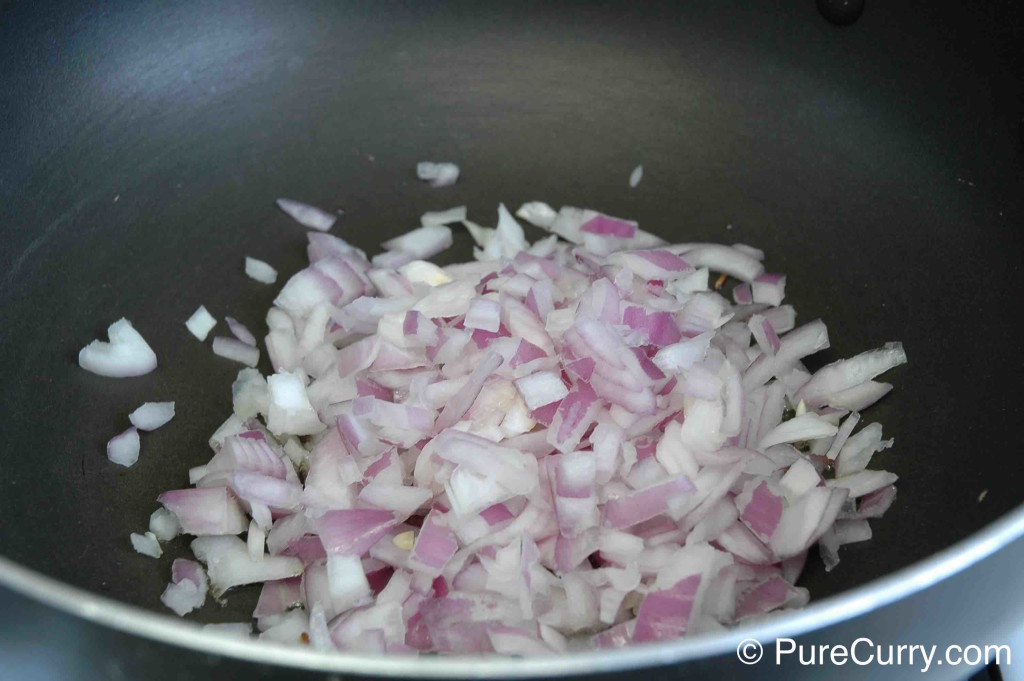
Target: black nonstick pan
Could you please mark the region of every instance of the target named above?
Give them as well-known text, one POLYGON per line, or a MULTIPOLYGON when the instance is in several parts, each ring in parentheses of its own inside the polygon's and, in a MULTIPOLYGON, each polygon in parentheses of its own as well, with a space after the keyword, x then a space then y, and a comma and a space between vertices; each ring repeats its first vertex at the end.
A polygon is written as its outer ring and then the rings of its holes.
MULTIPOLYGON (((183 322, 200 303, 259 328, 275 292, 242 275, 243 255, 269 260, 287 277, 304 263, 304 235, 272 203, 288 195, 343 213, 334 231, 366 250, 415 226, 421 212, 462 204, 487 223, 499 201, 583 205, 637 219, 643 228, 675 241, 742 241, 766 250, 772 270, 789 273, 788 299, 804 314, 823 317, 833 334, 822 363, 901 339, 911 362, 888 377, 897 387, 871 414, 897 439, 885 465, 900 476, 898 502, 865 543, 849 546, 832 574, 813 555, 802 583, 812 592, 812 609, 764 624, 759 634, 821 636, 918 630, 924 637, 1002 632, 1024 612, 1021 571, 1007 568, 1023 554, 1021 424, 1024 420, 1018 302, 1024 283, 1022 266, 1022 11, 1007 2, 868 2, 860 19, 842 28, 826 20, 812 0, 781 2, 173 2, 0 2, 0 442, 0 651, 23 676, 171 678, 207 675, 271 679, 291 668, 371 675, 579 675, 653 668, 661 675, 781 674, 775 666, 743 667, 734 658, 739 634, 599 656, 578 655, 552 661, 385 660, 260 652, 256 645, 205 638, 177 622, 159 603, 172 556, 187 555, 180 537, 159 563, 133 552, 127 536, 145 526, 160 491, 185 486, 187 469, 209 459, 208 437, 230 410, 230 385, 238 369, 186 334, 183 322), (122 315, 134 321, 160 357, 160 369, 142 378, 113 380, 83 372, 75 362, 77 351, 122 315), (175 399, 178 417, 146 439, 140 463, 127 470, 107 462, 102 446, 139 403, 175 399), (457 186, 436 191, 415 179, 415 163, 427 159, 454 160, 464 172, 457 186), (631 191, 626 178, 642 162, 645 180, 631 191)), ((238 589, 224 608, 206 607, 199 621, 239 621, 250 614, 259 590, 238 589)), ((472 242, 463 232, 445 258, 467 260, 472 242)))

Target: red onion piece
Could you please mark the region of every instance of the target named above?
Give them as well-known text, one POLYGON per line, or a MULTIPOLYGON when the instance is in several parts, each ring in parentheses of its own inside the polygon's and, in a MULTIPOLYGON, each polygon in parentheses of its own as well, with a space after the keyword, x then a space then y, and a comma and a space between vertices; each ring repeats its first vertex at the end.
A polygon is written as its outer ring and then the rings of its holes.
POLYGON ((225 321, 229 327, 229 329, 236 339, 248 345, 256 347, 256 338, 246 326, 232 317, 225 317, 225 321))
POLYGON ((180 616, 184 615, 201 607, 205 602, 208 589, 206 575, 199 564, 193 561, 184 559, 175 559, 172 565, 172 580, 161 596, 161 602, 180 616))
POLYGON ((236 338, 231 338, 219 336, 214 338, 212 347, 214 354, 246 365, 250 367, 254 367, 258 364, 260 354, 259 349, 236 338))
POLYGON ((317 531, 328 553, 360 556, 364 554, 394 525, 401 520, 391 511, 368 509, 346 509, 326 512, 317 522, 317 531))
POLYGON ((183 532, 199 536, 208 535, 229 535, 238 534, 248 529, 248 523, 237 503, 225 487, 212 487, 208 488, 176 490, 165 492, 156 500, 177 518, 183 532))
POLYGON ((632 640, 636 642, 655 641, 681 637, 687 632, 697 591, 701 581, 700 575, 694 575, 683 579, 669 589, 651 592, 645 598, 639 609, 632 640))
POLYGON ((605 504, 605 520, 613 527, 619 529, 628 528, 667 512, 671 500, 685 494, 693 492, 695 488, 686 475, 681 475, 667 481, 622 497, 610 499, 605 504))
MULTIPOLYGON (((553 234, 531 246, 520 223, 500 204, 495 228, 469 223, 464 207, 422 214, 421 227, 390 241, 372 260, 342 239, 323 233, 308 234, 309 266, 287 279, 267 315, 266 348, 276 373, 266 378, 252 368, 241 371, 232 388, 235 414, 212 437, 213 459, 189 472, 196 489, 166 492, 150 523, 152 536, 136 535, 132 541, 156 556, 160 538, 196 533, 193 552, 206 563, 215 596, 238 584, 266 582, 255 615, 262 638, 293 643, 305 636, 314 649, 406 654, 423 652, 543 655, 567 651, 570 636, 604 647, 690 636, 806 604, 808 593, 795 585, 814 543, 830 570, 842 545, 869 537, 868 519, 882 515, 895 499, 894 474, 867 468, 888 445, 876 423, 855 432, 861 411, 892 388, 872 379, 906 359, 895 345, 808 373, 802 360, 830 343, 821 320, 795 328, 796 311, 783 302, 785 277, 764 272, 764 252, 748 245, 666 244, 634 223, 593 210, 533 203, 523 205, 516 214, 553 234), (475 262, 440 267, 424 260, 452 244, 451 222, 464 223, 477 245, 475 262), (736 277, 732 303, 720 294, 711 273, 736 277), (834 479, 823 473, 828 460, 836 463, 834 479)), ((198 581, 176 575, 168 590, 169 606, 184 612, 200 603, 198 581)), ((216 339, 216 350, 257 342, 234 319, 226 319, 235 339, 216 339)), ((452 169, 423 168, 437 180, 452 169)))

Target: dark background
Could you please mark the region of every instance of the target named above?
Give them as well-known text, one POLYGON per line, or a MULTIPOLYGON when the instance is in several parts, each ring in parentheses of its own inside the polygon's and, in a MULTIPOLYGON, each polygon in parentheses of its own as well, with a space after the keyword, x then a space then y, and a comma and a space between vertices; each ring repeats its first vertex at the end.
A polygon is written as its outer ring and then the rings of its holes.
MULTIPOLYGON (((769 269, 789 273, 788 297, 804 322, 821 315, 832 333, 828 361, 894 340, 904 341, 911 363, 886 377, 897 389, 864 418, 881 421, 897 445, 873 464, 899 473, 899 500, 869 542, 843 549, 841 565, 827 577, 813 554, 804 582, 818 598, 902 568, 966 536, 1022 502, 1020 444, 1022 363, 1015 329, 1021 288, 1022 12, 1014 2, 870 2, 860 22, 842 30, 822 21, 812 2, 461 3, 7 2, 0 8, 0 553, 58 579, 155 610, 173 557, 186 553, 184 538, 170 543, 159 562, 132 552, 128 534, 145 529, 159 491, 187 485, 187 468, 208 461, 207 437, 230 412, 230 384, 238 369, 188 334, 182 323, 201 302, 218 318, 232 314, 262 335, 264 313, 276 293, 241 273, 245 254, 269 261, 285 279, 304 264, 304 232, 275 209, 273 199, 281 195, 344 211, 333 232, 367 249, 414 226, 422 212, 466 203, 474 221, 493 225, 499 200, 514 208, 527 199, 586 206, 639 220, 642 227, 671 239, 742 241, 767 250, 769 269), (161 367, 146 377, 118 380, 95 377, 76 366, 77 351, 124 315, 155 348, 161 367), (105 460, 103 445, 143 400, 176 400, 176 420, 143 438, 141 461, 128 471, 105 460), (455 160, 464 172, 457 186, 434 191, 413 177, 417 160, 455 160), (645 165, 644 181, 631 191, 626 178, 637 163, 645 165)), ((247 619, 258 591, 240 588, 225 608, 208 605, 199 617, 209 622, 247 619)), ((468 259, 471 240, 460 232, 446 260, 468 259)))

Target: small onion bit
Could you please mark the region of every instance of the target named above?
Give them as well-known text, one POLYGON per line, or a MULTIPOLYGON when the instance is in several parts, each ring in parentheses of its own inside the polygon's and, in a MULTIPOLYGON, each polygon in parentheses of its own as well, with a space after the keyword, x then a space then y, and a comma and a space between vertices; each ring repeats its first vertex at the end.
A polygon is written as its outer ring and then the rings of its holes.
MULTIPOLYGON (((136 548, 153 553, 179 533, 193 535, 192 551, 205 566, 178 560, 162 601, 181 616, 238 585, 263 583, 254 618, 261 638, 332 652, 550 655, 585 646, 608 647, 698 635, 805 605, 811 594, 795 584, 815 544, 828 571, 838 564, 840 546, 870 538, 871 524, 894 503, 896 474, 869 467, 891 445, 876 422, 860 427, 863 411, 892 388, 874 379, 907 359, 897 343, 808 372, 802 360, 829 345, 828 330, 819 319, 796 328, 796 312, 784 301, 786 276, 765 271, 763 252, 744 244, 667 244, 632 221, 589 210, 531 202, 514 215, 552 233, 532 245, 511 212, 499 204, 497 227, 469 223, 464 206, 422 215, 421 227, 387 242, 372 259, 334 235, 309 234, 309 266, 286 281, 267 316, 266 343, 274 374, 243 368, 232 387, 234 412, 210 439, 214 457, 189 471, 192 488, 165 492, 136 548), (453 222, 464 224, 477 244, 474 261, 441 267, 425 260, 451 246, 453 222), (726 275, 740 281, 729 300, 714 282, 726 275)), ((227 317, 234 338, 215 338, 214 352, 254 366, 260 354, 248 330, 227 317)), ((456 181, 458 170, 449 164, 419 164, 418 176, 438 186, 456 181)))
POLYGON ((231 317, 225 317, 225 321, 234 337, 241 342, 254 347, 257 345, 256 338, 252 332, 242 323, 231 317))
POLYGON ((312 205, 289 199, 281 198, 276 201, 279 208, 290 217, 303 226, 323 232, 329 231, 338 217, 312 205))
POLYGON ((637 165, 632 171, 629 178, 629 184, 630 188, 636 188, 641 181, 643 177, 644 170, 642 165, 637 165))
POLYGON ((108 441, 106 448, 107 458, 111 461, 125 467, 131 467, 137 462, 140 452, 140 440, 137 428, 133 426, 108 441))
POLYGON ((108 326, 108 342, 95 340, 81 350, 78 357, 79 365, 84 369, 101 376, 110 377, 133 377, 151 373, 157 366, 157 357, 148 344, 128 320, 123 318, 108 326))
POLYGON ((202 304, 189 318, 185 323, 186 327, 192 335, 201 341, 205 341, 209 333, 216 325, 216 320, 202 304))
POLYGON ((421 180, 429 182, 432 187, 437 188, 449 186, 455 184, 459 178, 460 170, 458 166, 449 162, 421 162, 417 164, 416 171, 417 177, 421 180))
POLYGON ((276 283, 278 274, 276 269, 264 261, 247 256, 245 259, 244 270, 246 275, 252 279, 258 282, 270 285, 276 283))
POLYGON ((173 419, 175 412, 175 404, 172 400, 168 402, 147 402, 140 406, 129 415, 129 420, 135 428, 144 431, 152 431, 161 427, 173 419))

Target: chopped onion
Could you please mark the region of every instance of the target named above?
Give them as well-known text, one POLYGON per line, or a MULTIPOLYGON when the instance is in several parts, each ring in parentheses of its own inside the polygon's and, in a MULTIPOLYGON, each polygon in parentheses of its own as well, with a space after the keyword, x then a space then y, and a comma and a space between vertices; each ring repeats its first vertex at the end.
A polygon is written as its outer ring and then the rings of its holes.
POLYGON ((532 411, 549 404, 560 401, 568 395, 568 390, 560 377, 551 372, 541 371, 516 380, 515 384, 527 407, 532 411))
POLYGON ((165 508, 159 508, 151 514, 149 524, 149 529, 159 541, 169 541, 180 534, 181 528, 177 518, 165 508))
POLYGON ((207 565, 207 574, 215 597, 235 586, 284 579, 300 575, 304 569, 302 563, 298 558, 282 556, 267 556, 260 560, 253 560, 250 556, 246 543, 236 537, 230 536, 201 536, 192 541, 191 548, 196 557, 207 565))
POLYGON ((259 349, 240 340, 233 338, 219 336, 214 338, 212 347, 214 354, 246 365, 254 368, 258 364, 260 354, 259 349))
POLYGON ((248 525, 243 514, 236 501, 224 487, 210 487, 206 488, 176 490, 165 492, 156 499, 176 517, 183 532, 199 536, 208 535, 228 535, 237 534, 247 529, 248 525))
POLYGON ((443 211, 430 212, 424 213, 421 217, 421 225, 427 227, 451 224, 465 221, 467 216, 466 206, 459 206, 443 211))
POLYGON ((446 162, 434 163, 436 162, 421 162, 417 164, 416 172, 419 179, 430 182, 431 186, 436 188, 448 186, 454 184, 458 179, 460 171, 458 166, 452 163, 446 162))
POLYGON ((84 369, 101 376, 112 377, 134 377, 149 373, 157 367, 157 359, 155 353, 127 319, 122 318, 108 327, 108 342, 95 340, 80 351, 78 358, 79 365, 84 369))
POLYGON ((310 404, 303 381, 297 373, 281 372, 267 378, 270 395, 270 402, 267 417, 267 427, 275 434, 311 435, 322 431, 325 427, 310 404))
POLYGON ((639 184, 643 177, 643 165, 637 165, 633 170, 630 175, 629 180, 629 184, 630 188, 635 188, 639 184))
POLYGON ((381 245, 388 251, 397 251, 409 257, 406 262, 416 259, 420 260, 434 256, 451 246, 453 239, 451 229, 443 225, 422 226, 393 239, 386 241, 381 245))
POLYGON ((290 217, 304 226, 323 232, 328 231, 336 221, 336 216, 313 206, 289 199, 279 198, 276 202, 279 208, 290 217))
POLYGON ((449 283, 453 281, 452 277, 439 267, 431 263, 420 260, 414 260, 399 267, 398 270, 406 279, 410 284, 422 283, 432 287, 449 283))
POLYGON ((199 608, 205 603, 208 588, 206 575, 199 564, 193 561, 184 559, 176 559, 172 566, 172 579, 161 596, 161 602, 180 616, 199 608))
POLYGON ((207 310, 202 304, 190 317, 185 324, 187 328, 195 337, 201 341, 205 341, 209 333, 216 325, 216 320, 207 310))
POLYGON ((110 440, 107 444, 107 458, 111 461, 125 467, 130 467, 137 462, 140 452, 140 440, 137 429, 133 426, 110 440))
POLYGON ((756 277, 751 284, 752 288, 753 303, 763 303, 774 306, 780 305, 784 297, 786 279, 785 275, 764 273, 756 277))
POLYGON ((866 352, 849 359, 839 361, 822 368, 798 391, 794 399, 803 400, 809 407, 817 407, 826 403, 831 396, 854 388, 895 367, 908 362, 901 343, 887 343, 883 348, 866 352))
POLYGON ((245 259, 245 274, 254 280, 268 285, 276 283, 278 273, 275 268, 263 261, 247 256, 245 259))
POLYGON ((144 535, 135 533, 130 534, 130 540, 134 549, 141 554, 155 558, 159 558, 163 552, 155 535, 151 532, 146 532, 144 535))
POLYGON ((159 428, 169 422, 175 415, 175 404, 172 400, 171 402, 149 402, 145 403, 139 407, 129 415, 130 422, 138 429, 145 431, 152 431, 159 428))
MULTIPOLYGON (((422 214, 421 227, 389 241, 373 259, 336 236, 308 235, 309 266, 287 280, 266 317, 272 376, 244 368, 232 385, 233 413, 209 440, 215 456, 189 472, 194 489, 166 491, 150 521, 151 537, 132 535, 148 551, 181 532, 195 536, 192 551, 208 568, 176 571, 161 600, 179 615, 203 605, 207 582, 216 598, 235 585, 264 583, 254 616, 262 638, 332 651, 549 655, 582 645, 604 647, 698 635, 807 604, 809 592, 794 585, 816 543, 827 570, 836 567, 839 546, 870 538, 869 519, 879 518, 894 502, 896 474, 868 468, 891 443, 874 422, 856 432, 861 412, 892 388, 873 379, 906 359, 896 343, 808 373, 803 359, 829 346, 828 331, 819 319, 795 328, 796 311, 784 302, 786 276, 765 272, 765 253, 749 245, 667 244, 632 221, 588 209, 531 202, 515 214, 552 234, 531 246, 519 221, 501 204, 494 228, 467 221, 464 207, 422 214), (477 245, 474 262, 440 267, 424 260, 449 247, 454 223, 464 223, 477 245), (728 300, 711 285, 723 273, 741 280, 728 300)), ((254 336, 234 319, 225 319, 234 337, 214 339, 215 352, 254 366, 260 357, 254 336)), ((455 166, 422 163, 418 175, 439 185, 456 180, 455 166)), ((138 428, 158 421, 153 416, 147 404, 131 417, 138 428)), ((335 218, 303 205, 300 221, 335 218)))
POLYGON ((256 346, 256 338, 248 328, 243 324, 231 317, 225 317, 225 321, 229 327, 229 329, 236 339, 250 346, 256 346))

